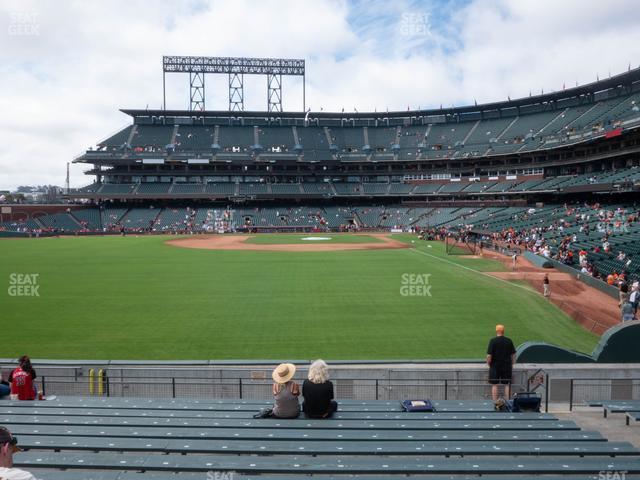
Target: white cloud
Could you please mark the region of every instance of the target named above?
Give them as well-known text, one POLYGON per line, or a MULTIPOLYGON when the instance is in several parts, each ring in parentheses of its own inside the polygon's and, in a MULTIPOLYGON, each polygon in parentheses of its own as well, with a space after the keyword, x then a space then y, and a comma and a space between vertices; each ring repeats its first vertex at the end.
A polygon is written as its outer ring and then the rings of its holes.
MULTIPOLYGON (((130 121, 118 108, 158 108, 162 101, 161 55, 276 56, 307 59, 307 104, 314 109, 360 111, 458 105, 527 95, 530 89, 536 93, 590 81, 626 70, 629 61, 636 66, 640 55, 640 28, 635 0, 610 1, 606 10, 589 8, 581 1, 474 1, 468 4, 432 1, 368 2, 269 0, 200 1, 138 0, 56 2, 19 0, 0 3, 0 139, 0 188, 15 188, 18 184, 63 183, 66 162, 130 121), (420 18, 427 19, 426 29, 421 29, 420 18), (12 35, 16 33, 34 33, 38 35, 12 35)), ((168 76, 168 107, 187 107, 187 77, 168 76)), ((264 109, 266 79, 256 77, 246 81, 247 109, 264 109)), ((224 79, 209 77, 207 107, 225 109, 227 100, 224 79)), ((302 109, 299 80, 285 80, 284 103, 286 109, 302 109)), ((72 185, 90 183, 81 173, 85 166, 72 167, 72 185)))

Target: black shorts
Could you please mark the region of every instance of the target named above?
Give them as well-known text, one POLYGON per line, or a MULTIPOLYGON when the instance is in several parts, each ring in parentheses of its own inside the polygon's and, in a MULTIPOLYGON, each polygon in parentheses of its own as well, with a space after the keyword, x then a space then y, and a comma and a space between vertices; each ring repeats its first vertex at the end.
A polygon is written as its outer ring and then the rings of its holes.
POLYGON ((489 383, 493 385, 500 384, 510 384, 512 380, 512 370, 511 365, 505 366, 495 366, 491 365, 489 372, 489 383))

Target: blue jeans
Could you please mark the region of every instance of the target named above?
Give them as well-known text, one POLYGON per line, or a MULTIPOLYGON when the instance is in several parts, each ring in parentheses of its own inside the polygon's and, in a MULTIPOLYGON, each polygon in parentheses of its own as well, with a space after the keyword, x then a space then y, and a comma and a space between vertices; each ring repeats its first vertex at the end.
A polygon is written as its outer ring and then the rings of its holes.
POLYGON ((10 394, 10 386, 5 384, 0 384, 0 397, 9 396, 10 394))

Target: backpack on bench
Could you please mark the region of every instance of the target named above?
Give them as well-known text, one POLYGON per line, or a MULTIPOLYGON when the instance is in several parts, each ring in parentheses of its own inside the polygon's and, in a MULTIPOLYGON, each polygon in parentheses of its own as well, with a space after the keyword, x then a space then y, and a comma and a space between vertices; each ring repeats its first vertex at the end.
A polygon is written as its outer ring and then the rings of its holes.
POLYGON ((534 392, 523 392, 519 393, 516 393, 513 400, 511 402, 511 412, 540 412, 541 401, 541 397, 534 392))
POLYGON ((406 412, 435 412, 436 410, 431 401, 427 399, 428 400, 404 400, 400 401, 402 410, 406 412))

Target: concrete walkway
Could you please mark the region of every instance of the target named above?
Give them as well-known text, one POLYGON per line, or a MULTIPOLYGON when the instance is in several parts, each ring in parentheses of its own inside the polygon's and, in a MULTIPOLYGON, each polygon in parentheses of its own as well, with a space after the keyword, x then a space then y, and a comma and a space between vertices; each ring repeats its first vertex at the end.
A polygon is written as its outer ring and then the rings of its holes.
POLYGON ((625 423, 625 413, 610 413, 607 418, 603 418, 603 411, 602 407, 575 407, 573 412, 567 412, 566 408, 556 411, 551 404, 549 412, 554 414, 560 419, 572 420, 584 430, 598 431, 610 441, 625 441, 629 442, 640 449, 640 422, 632 422, 628 427, 625 423))

